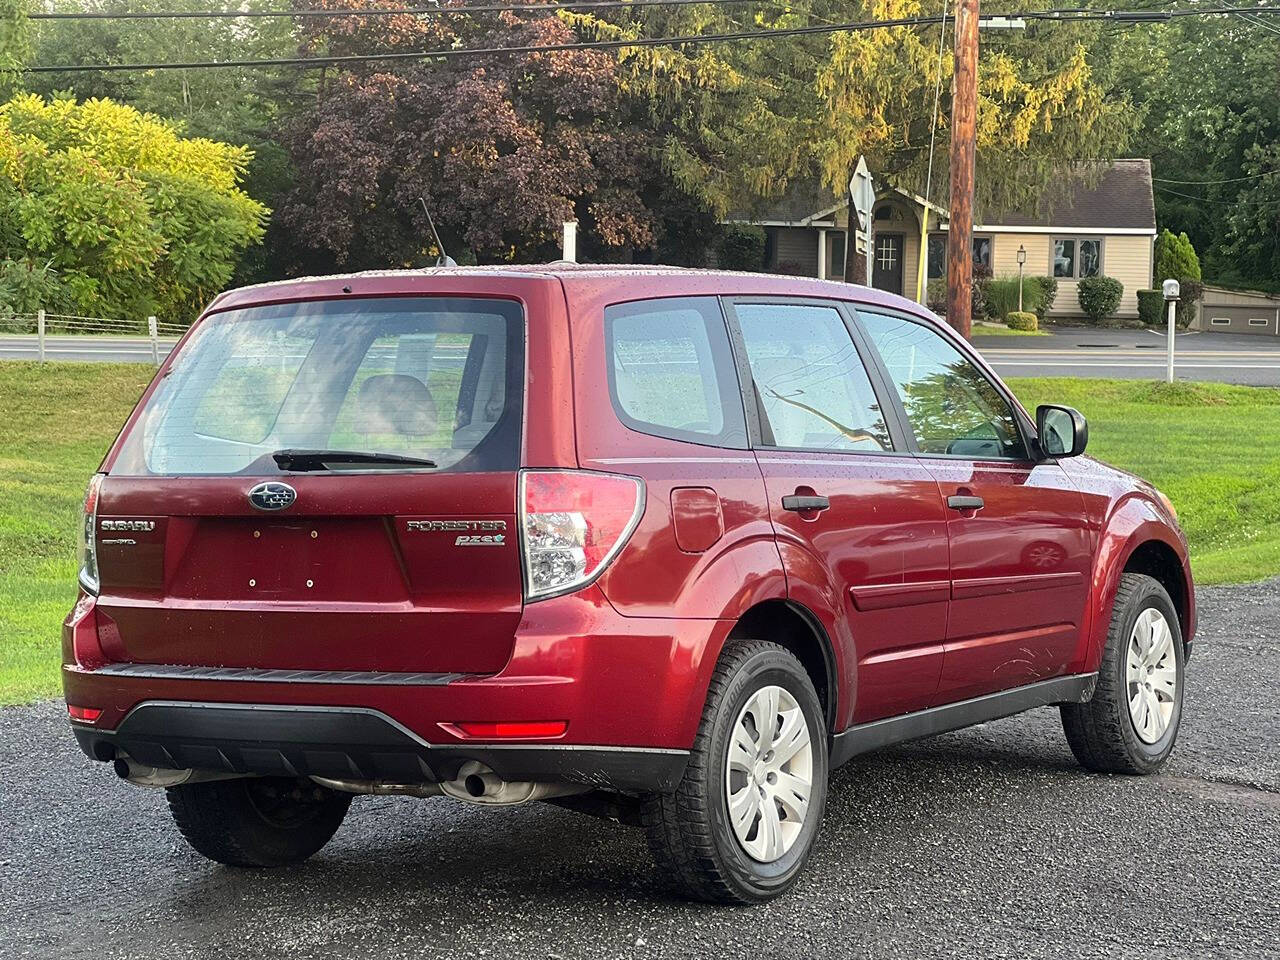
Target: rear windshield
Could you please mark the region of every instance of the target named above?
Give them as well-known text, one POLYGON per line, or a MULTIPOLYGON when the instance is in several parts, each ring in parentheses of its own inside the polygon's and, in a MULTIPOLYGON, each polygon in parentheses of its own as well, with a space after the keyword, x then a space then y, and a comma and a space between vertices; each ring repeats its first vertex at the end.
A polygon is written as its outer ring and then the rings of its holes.
MULTIPOLYGON (((520 306, 508 301, 434 297, 302 302, 231 311, 206 318, 179 354, 123 444, 111 473, 130 475, 189 475, 270 474, 283 472, 271 455, 282 450, 323 450, 392 455, 433 461, 435 471, 507 471, 518 467, 523 373, 523 318, 520 306)), ((369 469, 369 464, 352 464, 339 469, 369 469)))

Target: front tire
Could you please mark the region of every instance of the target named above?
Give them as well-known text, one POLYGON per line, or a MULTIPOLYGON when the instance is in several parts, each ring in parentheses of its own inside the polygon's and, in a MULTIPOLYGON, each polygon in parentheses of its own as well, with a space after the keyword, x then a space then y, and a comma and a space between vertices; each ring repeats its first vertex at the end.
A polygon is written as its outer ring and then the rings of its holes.
POLYGON ((1087 703, 1062 705, 1060 709, 1064 728, 1071 750, 1082 766, 1100 773, 1148 774, 1157 771, 1168 758, 1176 740, 1182 714, 1185 649, 1175 608, 1163 586, 1150 576, 1126 573, 1121 576, 1093 697, 1087 703))
POLYGON ((698 900, 737 904, 762 902, 779 896, 795 883, 813 848, 825 806, 828 768, 827 737, 823 712, 809 676, 791 652, 773 643, 746 640, 727 646, 714 671, 701 723, 683 778, 673 794, 654 795, 643 805, 642 818, 655 858, 681 892, 698 900))
POLYGON ((211 860, 237 867, 275 867, 301 862, 320 850, 334 835, 345 816, 353 796, 323 787, 305 778, 266 777, 219 780, 167 788, 169 810, 182 835, 195 850, 211 860))

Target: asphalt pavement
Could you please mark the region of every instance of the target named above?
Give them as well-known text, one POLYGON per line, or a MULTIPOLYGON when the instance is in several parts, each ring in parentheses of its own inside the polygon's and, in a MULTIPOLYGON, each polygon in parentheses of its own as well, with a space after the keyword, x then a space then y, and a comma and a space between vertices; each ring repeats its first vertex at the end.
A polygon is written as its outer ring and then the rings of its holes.
POLYGON ((168 819, 162 792, 129 786, 78 753, 57 701, 0 711, 0 957, 78 958, 171 957, 551 958, 666 957, 987 957, 1230 958, 1280 957, 1280 581, 1201 590, 1201 631, 1189 672, 1182 738, 1166 771, 1149 779, 1095 775, 1075 766, 1052 708, 861 757, 835 774, 819 847, 800 886, 772 906, 717 909, 673 898, 637 831, 543 804, 489 812, 446 799, 358 798, 335 840, 307 864, 274 872, 241 871, 208 863, 189 850, 168 819))
MULTIPOLYGON (((971 341, 1002 377, 1073 377, 1139 379, 1164 379, 1166 368, 1167 337, 1163 331, 1046 325, 1047 336, 982 336, 979 328, 971 341)), ((1196 380, 1260 386, 1280 386, 1280 337, 1188 331, 1175 335, 1175 377, 1180 380, 1196 380)))
MULTIPOLYGON (((65 362, 114 362, 119 363, 138 362, 153 363, 152 343, 149 338, 99 335, 50 335, 45 338, 45 356, 47 360, 65 362)), ((36 335, 0 334, 0 359, 36 360, 39 355, 39 344, 36 335)), ((177 342, 175 338, 160 338, 157 343, 159 357, 163 360, 177 342)))

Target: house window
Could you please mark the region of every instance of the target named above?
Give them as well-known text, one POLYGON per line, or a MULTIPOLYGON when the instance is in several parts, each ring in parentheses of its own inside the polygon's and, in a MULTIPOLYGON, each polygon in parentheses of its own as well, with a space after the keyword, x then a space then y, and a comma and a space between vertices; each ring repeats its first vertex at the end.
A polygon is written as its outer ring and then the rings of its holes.
POLYGON ((1270 322, 1264 318, 1250 318, 1248 321, 1249 326, 1266 327, 1270 322))
POLYGON ((928 236, 927 257, 927 275, 929 279, 940 279, 944 277, 946 272, 946 235, 942 233, 933 233, 928 236))
POLYGON ((1054 277, 1070 279, 1098 276, 1102 274, 1102 241, 1098 239, 1074 238, 1061 238, 1053 240, 1053 252, 1052 271, 1054 277))
POLYGON ((992 245, 992 237, 974 237, 972 241, 972 248, 973 264, 975 268, 982 267, 991 269, 992 245))
POLYGON ((1216 326, 1226 326, 1230 325, 1230 318, 1222 317, 1212 317, 1210 321, 1211 325, 1216 326))
POLYGON ((828 270, 828 276, 833 279, 843 278, 846 264, 846 234, 841 231, 832 231, 827 234, 827 242, 830 259, 828 270))
MULTIPOLYGON (((927 279, 943 279, 946 275, 947 233, 930 233, 927 243, 927 279)), ((972 241, 973 263, 975 268, 991 268, 992 260, 993 238, 984 236, 975 236, 972 241)))

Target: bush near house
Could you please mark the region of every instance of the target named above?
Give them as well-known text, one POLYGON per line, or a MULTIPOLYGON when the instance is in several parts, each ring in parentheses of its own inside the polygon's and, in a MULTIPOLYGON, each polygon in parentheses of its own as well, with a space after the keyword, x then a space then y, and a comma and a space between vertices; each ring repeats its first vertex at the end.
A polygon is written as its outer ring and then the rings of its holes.
POLYGON ((1019 279, 1015 276, 995 278, 987 282, 986 296, 987 300, 987 315, 994 320, 1001 321, 1011 313, 1020 309, 1034 314, 1039 302, 1040 288, 1031 277, 1024 277, 1021 282, 1022 299, 1019 304, 1019 279))
POLYGON ((1058 282, 1056 278, 1051 276, 1034 276, 1029 279, 1038 290, 1039 298, 1036 305, 1033 309, 1040 323, 1044 323, 1048 311, 1053 307, 1058 291, 1058 282))
POLYGON ((987 302, 988 290, 992 280, 992 272, 990 267, 983 264, 974 263, 972 272, 971 295, 971 318, 979 318, 987 315, 987 302))
POLYGON ((1136 292, 1139 319, 1145 326, 1160 326, 1167 322, 1162 291, 1158 290, 1140 290, 1136 292))
POLYGON ((733 270, 759 271, 763 268, 766 243, 765 231, 761 227, 742 225, 727 225, 721 236, 719 246, 719 263, 722 268, 733 270))
POLYGON ((1083 277, 1079 282, 1077 288, 1080 308, 1094 325, 1103 325, 1117 312, 1123 293, 1123 286, 1119 281, 1107 276, 1083 277))
POLYGON ((947 302, 947 289, 945 279, 938 278, 928 281, 926 289, 926 306, 932 311, 940 315, 945 315, 947 302))
POLYGON ((1010 329, 1028 332, 1034 332, 1039 328, 1036 313, 1015 310, 1008 313, 1005 319, 1005 323, 1010 329))
POLYGON ((1195 317, 1196 305, 1203 295, 1203 288, 1201 268, 1197 254, 1186 233, 1175 235, 1166 228, 1158 236, 1155 245, 1155 287, 1160 289, 1165 279, 1178 279, 1180 286, 1180 297, 1176 311, 1176 322, 1181 327, 1187 327, 1195 317))

